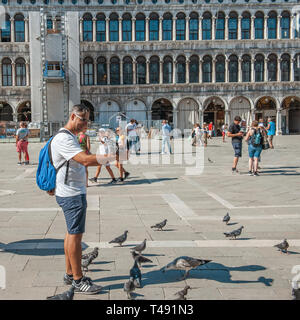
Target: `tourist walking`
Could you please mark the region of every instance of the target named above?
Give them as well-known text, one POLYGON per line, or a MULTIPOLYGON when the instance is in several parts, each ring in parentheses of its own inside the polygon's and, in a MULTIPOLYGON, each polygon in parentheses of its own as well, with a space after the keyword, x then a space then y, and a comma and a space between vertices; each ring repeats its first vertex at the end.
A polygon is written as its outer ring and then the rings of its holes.
POLYGON ((222 141, 225 142, 226 142, 225 139, 226 136, 228 131, 228 124, 223 124, 222 127, 222 141))
POLYGON ((56 200, 58 204, 62 209, 65 217, 67 228, 67 232, 64 241, 64 247, 66 268, 66 272, 63 279, 65 284, 74 286, 74 293, 91 294, 96 294, 103 288, 93 283, 90 277, 83 276, 81 264, 82 256, 82 236, 85 231, 86 211, 87 207, 86 192, 86 172, 85 167, 92 166, 98 166, 99 163, 104 164, 108 161, 112 161, 115 156, 104 156, 92 154, 88 154, 82 150, 77 139, 77 134, 86 131, 89 118, 89 109, 80 104, 73 107, 67 123, 53 139, 51 143, 51 151, 54 167, 59 169, 56 176, 56 186, 55 190, 48 191, 49 195, 56 195, 56 200))
POLYGON ((129 123, 126 125, 126 129, 129 145, 129 150, 132 154, 134 148, 134 153, 138 153, 137 139, 138 139, 136 130, 137 126, 135 120, 136 119, 131 119, 129 123))
POLYGON ((253 120, 251 126, 246 135, 245 139, 248 143, 249 165, 249 170, 248 175, 258 176, 258 161, 260 157, 262 151, 263 137, 264 131, 263 133, 263 128, 258 126, 258 120, 253 120))
POLYGON ((128 160, 129 148, 129 143, 121 127, 116 128, 116 144, 117 148, 116 153, 116 166, 119 170, 120 177, 119 177, 117 181, 122 182, 131 174, 125 170, 123 166, 123 161, 124 161, 128 160))
POLYGON ((268 118, 268 124, 266 130, 267 130, 268 140, 269 144, 271 149, 274 149, 273 140, 273 138, 276 133, 276 127, 275 122, 271 119, 273 118, 268 118))
POLYGON ((24 164, 27 165, 29 164, 28 142, 29 131, 27 128, 27 123, 24 121, 23 120, 20 124, 20 128, 17 130, 16 135, 16 147, 18 155, 18 165, 21 165, 22 163, 22 152, 24 156, 24 164))
POLYGON ((232 138, 232 144, 234 151, 234 156, 232 168, 232 173, 234 173, 238 172, 237 167, 238 161, 239 159, 242 155, 242 141, 244 133, 241 130, 240 124, 242 120, 240 116, 235 116, 234 121, 230 126, 228 131, 227 136, 232 138))
POLYGON ((208 138, 211 139, 212 139, 213 127, 213 122, 210 122, 208 126, 208 138))
POLYGON ((171 146, 170 141, 170 133, 172 129, 171 129, 170 125, 169 125, 167 120, 163 120, 162 123, 162 148, 161 153, 162 155, 165 154, 165 145, 167 144, 168 149, 170 154, 172 154, 171 146))
MULTIPOLYGON (((82 149, 86 154, 90 154, 90 140, 89 136, 85 133, 87 129, 86 127, 85 131, 81 131, 77 136, 78 141, 80 146, 82 149)), ((88 188, 88 169, 86 166, 86 185, 88 188)))
POLYGON ((204 147, 207 147, 208 133, 208 129, 206 121, 205 123, 204 121, 203 126, 202 132, 203 132, 202 136, 204 147))

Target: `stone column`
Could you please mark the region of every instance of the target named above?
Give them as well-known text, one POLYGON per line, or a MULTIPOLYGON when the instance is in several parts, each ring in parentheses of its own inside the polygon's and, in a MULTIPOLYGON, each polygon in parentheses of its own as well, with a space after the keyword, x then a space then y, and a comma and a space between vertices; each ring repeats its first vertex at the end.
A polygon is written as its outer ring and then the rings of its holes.
POLYGON ((225 30, 224 28, 225 34, 225 40, 228 40, 229 39, 229 35, 228 32, 229 34, 228 29, 229 31, 228 24, 229 17, 227 14, 225 17, 225 30))
POLYGON ((293 82, 294 80, 294 63, 295 59, 291 58, 290 61, 290 81, 293 82))
POLYGON ((281 17, 279 14, 277 17, 277 39, 281 39, 281 30, 280 25, 281 21, 281 17))
POLYGON ((150 60, 147 59, 146 62, 146 84, 149 84, 150 82, 150 69, 149 71, 150 60))
POLYGON ((133 60, 133 84, 136 84, 137 83, 136 70, 136 62, 137 61, 133 60))
POLYGON ((94 85, 97 85, 97 60, 94 60, 94 85))
POLYGON ((198 39, 201 40, 202 40, 202 23, 203 17, 200 17, 199 20, 199 32, 198 39))
POLYGON ((251 61, 251 82, 255 82, 255 66, 254 68, 255 64, 255 58, 252 58, 251 61))
MULTIPOLYGON (((80 35, 79 33, 80 38, 80 42, 84 41, 83 40, 83 18, 81 18, 79 19, 80 23, 80 35)), ((54 18, 53 24, 53 28, 56 29, 56 21, 54 18)))
POLYGON ((186 27, 185 32, 185 39, 186 41, 189 40, 189 23, 190 17, 187 16, 185 19, 186 23, 185 24, 185 29, 186 27))
POLYGON ((277 61, 277 82, 280 82, 281 80, 281 58, 278 58, 277 61))
POLYGON ((96 42, 96 22, 97 20, 94 16, 92 20, 93 22, 93 42, 96 42))
POLYGON ((110 19, 109 18, 105 18, 106 24, 106 42, 109 42, 110 41, 109 36, 109 23, 110 19))
POLYGON ((10 18, 11 26, 11 42, 15 42, 15 31, 14 18, 10 18))
POLYGON ((203 60, 201 59, 199 59, 199 83, 200 83, 204 82, 202 80, 202 64, 203 60))
POLYGON ((240 56, 238 59, 238 82, 242 82, 242 59, 240 56))
POLYGON ((212 59, 212 80, 211 78, 213 84, 214 83, 216 82, 216 70, 215 72, 216 68, 215 67, 216 63, 216 59, 212 59))
POLYGON ((264 63, 264 82, 268 82, 268 63, 269 59, 267 58, 265 58, 264 63))
POLYGON ((230 117, 230 110, 226 109, 225 112, 225 120, 224 118, 225 124, 228 124, 229 125, 231 120, 230 117))
POLYGON ((238 16, 238 40, 241 40, 242 38, 242 27, 241 23, 242 19, 242 16, 238 16))
POLYGON ((267 22, 268 16, 264 16, 264 39, 268 39, 268 27, 267 22))
POLYGON ((281 109, 277 109, 276 114, 276 135, 282 135, 282 127, 281 129, 282 116, 281 109))
POLYGON ((132 41, 135 42, 136 36, 136 28, 135 21, 136 23, 136 18, 132 18, 132 41))
POLYGON ((118 18, 119 26, 119 31, 118 29, 119 33, 119 42, 123 41, 122 40, 122 20, 124 20, 120 17, 118 18))
POLYGON ((146 30, 145 35, 145 41, 147 41, 148 43, 149 39, 149 22, 150 18, 148 17, 146 17, 145 22, 145 30, 146 28, 145 32, 146 30))
POLYGON ((16 84, 16 71, 15 62, 12 62, 12 86, 15 86, 16 84))
POLYGON ((225 61, 225 83, 228 83, 229 81, 229 69, 228 65, 229 63, 229 59, 226 58, 225 61))
POLYGON ((251 16, 251 38, 250 36, 251 40, 255 39, 255 23, 254 25, 255 20, 255 16, 251 16))
POLYGON ((30 67, 29 69, 30 63, 28 62, 25 63, 26 73, 26 86, 30 86, 30 67))
POLYGON ((120 61, 120 85, 123 85, 123 60, 121 56, 120 61))
POLYGON ((175 84, 176 84, 176 71, 177 73, 176 66, 176 60, 173 60, 173 78, 172 83, 175 84))
POLYGON ((212 34, 211 39, 214 40, 215 40, 215 35, 216 25, 215 21, 216 23, 216 17, 214 16, 212 16, 212 28, 211 26, 212 34))
POLYGON ((84 77, 83 79, 84 75, 83 77, 84 70, 83 61, 84 60, 80 59, 80 79, 81 85, 84 85, 84 77))
POLYGON ((190 61, 188 58, 186 61, 186 79, 185 83, 189 84, 190 83, 189 78, 189 65, 190 61))
POLYGON ((159 17, 159 41, 162 41, 162 25, 163 17, 159 17))
POLYGON ((107 62, 107 85, 110 85, 110 79, 111 81, 110 76, 110 59, 108 59, 107 62))
POLYGON ((178 119, 177 121, 178 117, 178 110, 173 107, 173 127, 176 128, 177 128, 177 127, 178 119))
POLYGON ((159 75, 160 73, 159 79, 159 83, 162 84, 163 82, 163 61, 160 60, 159 63, 159 75))
POLYGON ((173 33, 172 38, 173 41, 176 41, 176 22, 177 18, 175 17, 173 17, 172 20, 173 20, 172 33, 173 33))
POLYGON ((203 112, 200 106, 199 108, 199 112, 198 110, 199 114, 199 123, 202 129, 203 126, 203 112))
MULTIPOLYGON (((297 20, 297 15, 295 14, 293 15, 291 15, 290 22, 290 39, 294 39, 295 37, 295 32, 294 32, 295 30, 296 29, 293 29, 297 27, 297 23, 296 18, 297 20)), ((299 39, 299 36, 298 37, 299 39)))
POLYGON ((0 60, 0 86, 2 86, 2 64, 0 60))
POLYGON ((28 42, 29 40, 29 19, 27 16, 25 19, 24 17, 25 31, 25 42, 28 42))

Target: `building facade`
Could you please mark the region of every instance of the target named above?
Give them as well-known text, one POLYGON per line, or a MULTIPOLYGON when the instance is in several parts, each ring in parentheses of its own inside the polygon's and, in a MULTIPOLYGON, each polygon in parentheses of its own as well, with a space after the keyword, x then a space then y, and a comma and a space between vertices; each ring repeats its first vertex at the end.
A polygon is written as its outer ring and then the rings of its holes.
POLYGON ((218 129, 225 123, 230 123, 237 114, 249 122, 253 119, 272 117, 276 120, 277 134, 300 133, 300 1, 296 0, 57 0, 0 0, 6 14, 0 36, 0 121, 26 120, 46 126, 48 122, 60 123, 66 120, 70 107, 75 103, 82 102, 90 108, 93 125, 115 127, 119 118, 134 118, 148 127, 159 127, 161 119, 168 119, 175 129, 190 129, 195 122, 203 123, 213 121, 218 129))

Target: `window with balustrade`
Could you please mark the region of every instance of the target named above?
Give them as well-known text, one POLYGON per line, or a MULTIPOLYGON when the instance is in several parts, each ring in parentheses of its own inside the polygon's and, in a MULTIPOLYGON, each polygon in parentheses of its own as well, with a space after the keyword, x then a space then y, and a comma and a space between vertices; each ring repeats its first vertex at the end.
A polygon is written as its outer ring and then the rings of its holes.
POLYGON ((113 85, 120 85, 120 62, 119 58, 116 57, 112 57, 110 61, 110 84, 113 85))
POLYGON ((229 16, 228 23, 228 37, 230 40, 235 39, 237 39, 238 27, 238 16, 236 12, 231 12, 229 16))
POLYGON ((105 42, 106 40, 106 24, 105 15, 103 14, 98 14, 96 17, 96 41, 99 42, 105 42))
POLYGON ((157 84, 159 83, 159 76, 160 72, 159 67, 159 57, 155 56, 154 56, 150 58, 149 71, 149 79, 150 83, 157 84))
MULTIPOLYGON (((290 16, 288 12, 284 12, 282 13, 281 22, 281 38, 284 39, 289 39, 290 37, 290 16)), ((300 23, 300 18, 299 16, 299 21, 297 25, 296 23, 296 27, 298 26, 299 29, 300 23)), ((295 29, 296 31, 296 28, 295 29)))
POLYGON ((163 83, 172 83, 173 81, 173 61, 171 57, 165 57, 163 61, 163 83))
POLYGON ((185 15, 183 13, 179 13, 177 16, 176 23, 176 40, 185 40, 185 32, 186 24, 185 15))
POLYGON ((268 39, 276 39, 277 37, 277 16, 276 12, 273 11, 268 14, 267 24, 268 30, 268 39))
POLYGON ((125 14, 123 15, 122 26, 122 40, 125 41, 132 41, 132 18, 130 14, 125 14))
POLYGON ((205 83, 212 82, 212 58, 209 56, 205 56, 203 59, 202 67, 203 81, 205 83))
POLYGON ((264 14, 261 12, 257 12, 255 15, 254 25, 255 29, 255 39, 263 39, 264 37, 264 14))
POLYGON ((199 83, 199 57, 194 55, 190 58, 189 69, 189 82, 192 83, 199 83))
POLYGON ((220 55, 216 57, 216 66, 215 64, 216 72, 216 82, 225 82, 225 57, 221 55, 220 55))
POLYGON ((277 56, 274 54, 270 54, 268 57, 267 68, 268 66, 268 81, 277 81, 277 56))
POLYGON ((25 24, 24 17, 22 14, 18 14, 14 16, 15 32, 15 41, 18 42, 25 42, 25 24))
POLYGON ((251 16, 249 12, 246 12, 242 14, 241 27, 241 38, 244 39, 250 39, 251 37, 251 16))
POLYGON ((152 14, 150 15, 149 24, 149 40, 151 41, 155 41, 159 40, 159 16, 156 14, 152 14))
POLYGON ((88 57, 84 59, 83 70, 83 85, 93 85, 94 83, 94 68, 93 59, 89 57, 88 57))
POLYGON ((88 13, 86 13, 83 17, 83 41, 93 41, 93 26, 92 15, 88 13))
POLYGON ((137 63, 136 74, 137 84, 146 84, 146 59, 143 57, 138 57, 137 59, 137 63))
POLYGON ((283 54, 281 58, 281 81, 290 81, 290 56, 287 54, 283 54))
POLYGON ((202 23, 202 39, 205 40, 211 40, 212 30, 212 21, 211 14, 209 12, 205 12, 203 16, 202 23))
POLYGON ((15 82, 16 86, 26 86, 26 71, 25 60, 21 58, 20 58, 16 60, 15 69, 15 73, 16 80, 15 82))
POLYGON ((189 27, 189 40, 198 40, 199 28, 199 17, 197 13, 193 12, 190 14, 189 27))
POLYGON ((126 86, 127 85, 133 84, 133 65, 132 58, 130 57, 125 57, 123 60, 123 82, 126 86))
POLYGON ((106 85, 107 83, 107 62, 105 57, 99 57, 97 60, 97 84, 100 85, 106 85))
POLYGON ((109 20, 109 41, 119 41, 119 26, 118 15, 114 13, 110 15, 109 20))
POLYGON ((242 82, 251 82, 251 57, 248 55, 243 55, 242 58, 242 82))
POLYGON ((216 24, 216 37, 215 35, 216 40, 224 40, 225 38, 225 14, 223 12, 219 12, 217 15, 216 24))
POLYGON ((145 16, 142 14, 138 14, 136 17, 136 41, 145 41, 145 16))
POLYGON ((6 58, 2 60, 2 86, 12 86, 12 61, 8 58, 6 58))
POLYGON ((229 82, 238 82, 238 57, 234 55, 231 55, 229 58, 229 67, 228 65, 229 71, 229 82))
POLYGON ((264 56, 261 55, 257 55, 255 58, 254 68, 255 70, 255 82, 263 82, 264 80, 264 56))
POLYGON ((186 81, 186 60, 184 56, 180 56, 177 58, 176 69, 176 83, 185 83, 186 81))
POLYGON ((168 13, 163 15, 163 22, 162 26, 163 30, 163 40, 172 40, 172 15, 168 13))

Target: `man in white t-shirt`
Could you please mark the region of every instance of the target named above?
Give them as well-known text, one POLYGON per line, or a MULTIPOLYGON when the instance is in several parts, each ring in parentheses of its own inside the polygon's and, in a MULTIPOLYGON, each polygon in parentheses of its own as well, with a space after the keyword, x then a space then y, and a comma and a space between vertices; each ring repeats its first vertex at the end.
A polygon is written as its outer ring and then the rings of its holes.
POLYGON ((132 151, 133 147, 136 154, 138 152, 137 141, 137 131, 136 133, 137 126, 135 122, 135 119, 131 119, 129 123, 126 126, 126 130, 128 138, 129 146, 129 150, 132 151))
POLYGON ((85 230, 86 210, 87 206, 86 195, 86 172, 85 167, 90 166, 97 166, 101 163, 114 160, 114 156, 101 156, 93 154, 88 154, 81 149, 76 136, 80 132, 86 132, 89 119, 89 110, 83 105, 75 105, 73 108, 67 124, 62 129, 69 132, 62 132, 55 135, 51 143, 51 151, 54 167, 56 168, 65 163, 57 173, 55 190, 48 192, 51 195, 56 195, 56 201, 62 209, 64 214, 67 226, 67 232, 64 240, 64 244, 66 267, 66 273, 63 280, 65 284, 74 285, 74 293, 93 294, 98 293, 103 287, 93 284, 90 278, 83 276, 81 266, 82 250, 81 243, 83 234, 85 230))

